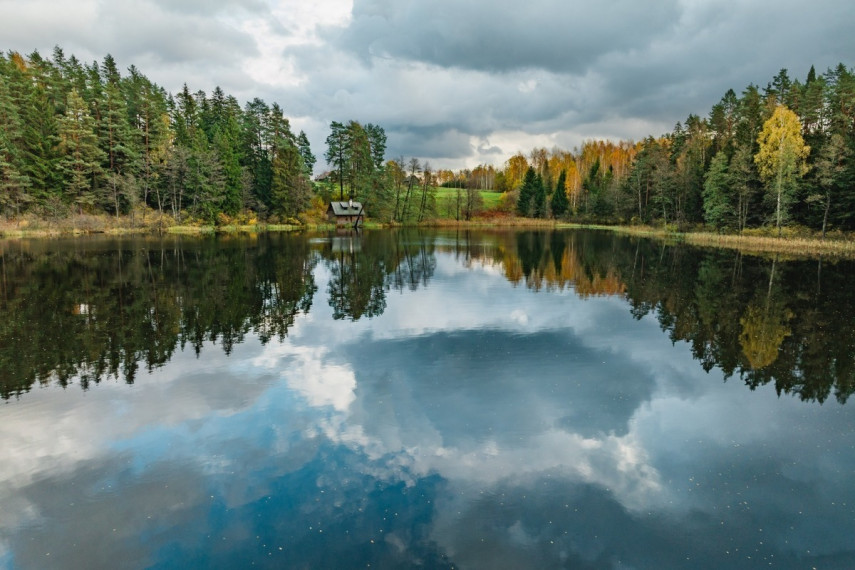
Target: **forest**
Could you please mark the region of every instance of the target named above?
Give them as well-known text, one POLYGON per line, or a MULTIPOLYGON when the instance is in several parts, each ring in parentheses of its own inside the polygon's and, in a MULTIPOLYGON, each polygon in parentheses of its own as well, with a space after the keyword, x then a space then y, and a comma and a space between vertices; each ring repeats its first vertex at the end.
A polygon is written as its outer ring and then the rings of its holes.
POLYGON ((779 229, 791 224, 825 233, 830 229, 852 231, 855 194, 855 73, 841 64, 819 76, 812 66, 804 82, 791 78, 783 68, 763 90, 751 83, 739 96, 730 88, 705 118, 692 114, 683 122, 677 122, 672 132, 638 142, 586 141, 578 151, 535 149, 527 157, 520 152, 509 160, 504 171, 496 174, 509 189, 519 188, 515 204, 518 214, 539 217, 551 216, 610 223, 650 223, 674 225, 682 229, 703 225, 720 230, 741 231, 747 228, 769 226, 779 229))
POLYGON ((500 166, 489 165, 453 172, 413 156, 386 160, 386 131, 379 125, 332 121, 323 154, 330 170, 313 177, 317 161, 304 132, 294 134, 281 106, 258 99, 242 104, 216 87, 210 95, 184 86, 180 93, 169 94, 131 65, 123 75, 109 54, 101 62, 83 63, 56 47, 51 57, 11 52, 0 59, 0 212, 8 220, 30 215, 49 219, 89 213, 136 219, 151 211, 176 223, 320 222, 327 201, 351 197, 363 201, 370 217, 379 222, 418 223, 444 217, 469 220, 484 212, 483 191, 502 192, 495 214, 615 224, 652 224, 683 229, 706 227, 733 233, 756 227, 803 228, 822 233, 855 230, 855 72, 841 64, 819 75, 812 66, 803 82, 782 69, 763 89, 751 83, 739 93, 730 88, 705 116, 691 114, 667 133, 637 141, 588 140, 574 150, 536 148, 525 154, 520 151, 500 166))
POLYGON ((209 95, 201 91, 191 93, 186 85, 177 95, 169 94, 131 65, 124 77, 109 54, 101 63, 84 64, 55 47, 52 58, 43 58, 37 51, 26 57, 14 52, 0 59, 0 210, 8 217, 30 212, 47 218, 77 213, 106 213, 118 216, 147 212, 145 206, 180 222, 190 218, 210 223, 226 217, 285 219, 306 210, 314 193, 310 175, 315 162, 305 133, 294 134, 280 106, 255 99, 242 106, 218 87, 209 95))

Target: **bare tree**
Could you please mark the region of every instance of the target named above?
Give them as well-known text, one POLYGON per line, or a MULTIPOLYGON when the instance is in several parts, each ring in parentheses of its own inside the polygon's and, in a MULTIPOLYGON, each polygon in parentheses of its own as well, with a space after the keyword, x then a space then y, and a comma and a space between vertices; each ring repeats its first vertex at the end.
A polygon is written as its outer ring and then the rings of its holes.
POLYGON ((420 161, 414 157, 408 161, 409 173, 406 197, 403 207, 402 220, 406 220, 408 216, 409 212, 410 199, 412 194, 413 187, 418 181, 417 173, 421 172, 421 166, 420 161))

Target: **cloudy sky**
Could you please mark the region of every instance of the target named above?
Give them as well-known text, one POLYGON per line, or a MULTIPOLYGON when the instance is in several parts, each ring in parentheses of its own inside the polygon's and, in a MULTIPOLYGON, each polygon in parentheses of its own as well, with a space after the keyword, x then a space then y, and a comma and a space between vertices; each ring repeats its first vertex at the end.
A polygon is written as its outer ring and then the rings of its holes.
POLYGON ((850 0, 600 0, 596 1, 424 0, 206 0, 29 0, 0 0, 0 48, 28 53, 36 49, 48 55, 56 44, 87 62, 112 53, 122 69, 134 64, 152 80, 174 92, 186 82, 191 89, 210 91, 217 85, 243 102, 257 96, 283 106, 296 129, 306 130, 316 155, 321 156, 330 121, 355 120, 383 125, 389 138, 388 157, 413 156, 430 160, 434 167, 469 168, 480 163, 502 164, 511 154, 538 146, 572 149, 587 138, 636 139, 665 132, 690 113, 706 115, 729 87, 739 92, 750 82, 763 86, 783 67, 802 80, 812 64, 821 72, 840 62, 853 66, 855 6, 850 0))

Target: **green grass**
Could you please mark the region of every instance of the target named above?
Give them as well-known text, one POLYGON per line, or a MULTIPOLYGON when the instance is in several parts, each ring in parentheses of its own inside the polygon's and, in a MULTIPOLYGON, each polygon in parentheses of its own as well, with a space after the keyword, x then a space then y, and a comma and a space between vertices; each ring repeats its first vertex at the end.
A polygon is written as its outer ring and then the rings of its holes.
MULTIPOLYGON (((436 187, 437 214, 439 218, 444 218, 448 217, 445 205, 448 201, 452 201, 456 199, 458 189, 454 188, 450 188, 436 187)), ((494 210, 498 208, 502 194, 504 193, 486 190, 479 191, 484 203, 484 210, 494 210)), ((461 189, 461 192, 465 192, 465 189, 461 189)))

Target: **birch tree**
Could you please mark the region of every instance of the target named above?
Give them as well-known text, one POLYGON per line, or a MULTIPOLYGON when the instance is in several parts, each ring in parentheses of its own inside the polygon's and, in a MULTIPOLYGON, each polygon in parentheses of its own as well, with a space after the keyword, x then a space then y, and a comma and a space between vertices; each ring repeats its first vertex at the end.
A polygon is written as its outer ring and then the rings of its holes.
POLYGON ((810 148, 805 144, 801 134, 801 125, 796 114, 783 105, 778 105, 769 119, 765 122, 758 138, 759 150, 755 158, 761 177, 766 185, 767 191, 776 201, 775 221, 780 237, 782 224, 788 219, 790 207, 795 198, 796 182, 809 170, 806 161, 810 148))

